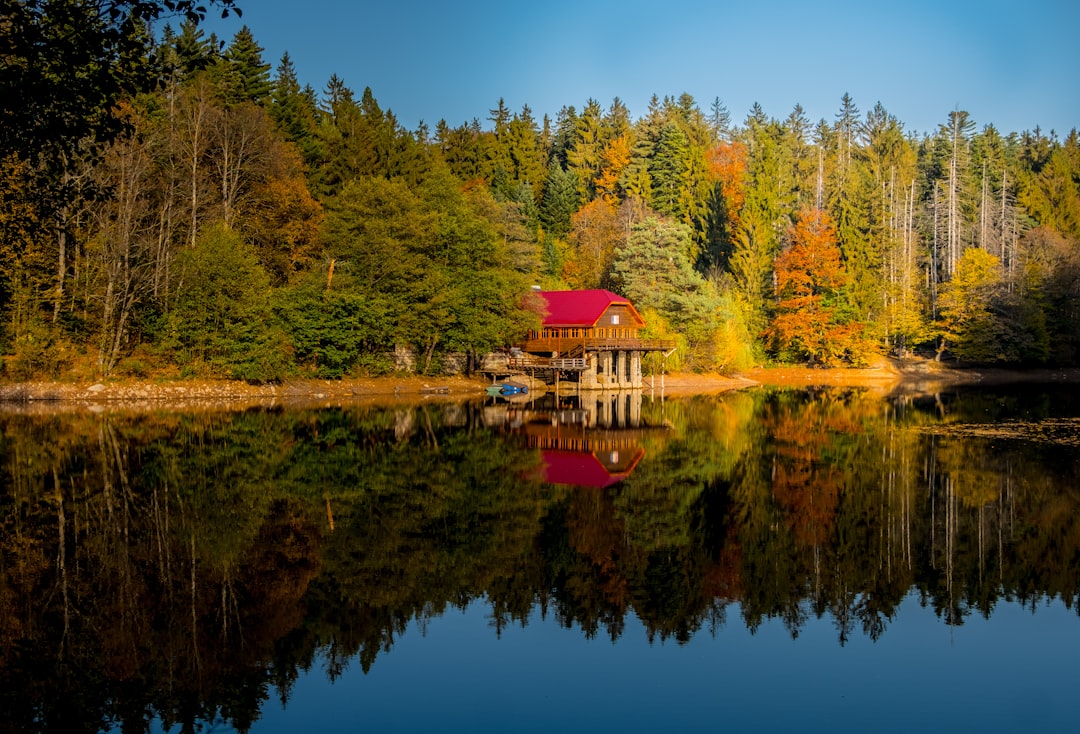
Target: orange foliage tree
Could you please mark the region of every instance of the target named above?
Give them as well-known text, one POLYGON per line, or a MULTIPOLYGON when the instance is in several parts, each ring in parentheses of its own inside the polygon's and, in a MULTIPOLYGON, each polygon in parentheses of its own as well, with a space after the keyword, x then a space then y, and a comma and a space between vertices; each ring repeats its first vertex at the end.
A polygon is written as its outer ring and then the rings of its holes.
POLYGON ((623 232, 619 225, 615 207, 605 199, 599 198, 588 203, 572 215, 569 239, 574 248, 573 255, 564 266, 562 275, 571 288, 596 288, 602 285, 610 268, 617 243, 623 232))
POLYGON ((595 183, 597 195, 613 206, 621 198, 622 188, 620 184, 624 171, 631 160, 631 141, 629 132, 616 137, 609 142, 602 153, 601 169, 595 183))
POLYGON ((708 155, 708 171, 710 178, 718 183, 724 204, 724 213, 727 231, 733 232, 738 228, 740 212, 745 201, 745 180, 748 156, 746 146, 740 142, 722 143, 711 150, 708 155))
POLYGON ((811 209, 801 212, 789 233, 789 246, 774 259, 774 270, 777 301, 775 316, 766 334, 780 357, 806 359, 811 362, 832 365, 846 361, 858 361, 862 352, 861 329, 852 319, 852 314, 845 298, 850 279, 844 267, 836 237, 836 229, 829 215, 822 210, 811 209))

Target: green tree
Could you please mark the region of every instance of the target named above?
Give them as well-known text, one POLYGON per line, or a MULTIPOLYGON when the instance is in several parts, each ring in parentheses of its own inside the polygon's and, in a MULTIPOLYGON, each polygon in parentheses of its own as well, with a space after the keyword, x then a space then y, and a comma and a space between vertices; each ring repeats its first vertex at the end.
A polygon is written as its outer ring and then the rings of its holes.
POLYGON ((197 73, 204 70, 217 61, 218 51, 212 39, 207 39, 200 26, 193 21, 185 20, 180 27, 180 33, 176 34, 168 24, 165 28, 156 55, 165 86, 171 89, 188 80, 197 73))
MULTIPOLYGON (((695 271, 687 252, 692 246, 692 232, 686 225, 651 216, 633 227, 625 245, 617 250, 612 266, 612 282, 618 291, 640 307, 655 312, 671 330, 681 338, 684 347, 683 362, 688 367, 716 368, 714 336, 719 325, 717 319, 721 316, 719 299, 710 284, 695 271)), ((655 330, 663 325, 651 325, 655 330)))
POLYGON ((575 119, 574 133, 566 153, 566 170, 575 177, 579 202, 590 202, 595 195, 595 180, 601 170, 603 148, 605 143, 603 135, 603 112, 599 102, 590 98, 581 112, 575 119))
POLYGON ((212 374, 237 379, 260 382, 277 380, 284 376, 288 362, 284 336, 272 318, 269 279, 250 247, 234 232, 219 225, 206 229, 193 245, 178 252, 174 268, 174 299, 168 318, 167 332, 164 345, 173 351, 179 364, 203 365, 212 374))
POLYGON ((769 121, 756 103, 744 127, 745 143, 748 153, 743 202, 734 236, 734 245, 729 265, 735 288, 748 316, 748 325, 752 333, 759 334, 764 330, 769 316, 773 259, 779 248, 781 235, 788 229, 790 205, 790 186, 779 140, 781 129, 774 121, 769 121))
POLYGON ((262 56, 263 48, 259 46, 249 28, 245 24, 233 37, 231 42, 224 52, 219 63, 220 69, 219 73, 223 99, 229 104, 248 102, 260 105, 267 105, 271 99, 272 86, 270 73, 271 65, 263 62, 262 56))
POLYGON ((959 355, 973 355, 980 353, 982 349, 969 349, 971 337, 975 337, 977 345, 984 346, 990 319, 988 305, 994 290, 1000 286, 999 259, 980 249, 972 249, 964 254, 954 278, 943 288, 940 301, 942 347, 954 349, 959 355))
POLYGON ((867 338, 903 354, 910 346, 926 340, 928 332, 926 309, 925 278, 920 268, 916 226, 917 168, 916 152, 897 119, 878 104, 867 115, 863 125, 864 140, 857 157, 864 184, 860 199, 866 207, 866 244, 869 255, 863 262, 849 257, 848 266, 853 278, 853 297, 867 327, 867 338))
POLYGON ((662 128, 648 169, 651 186, 651 200, 653 207, 660 213, 685 221, 687 217, 691 197, 690 184, 690 144, 683 130, 675 122, 670 122, 662 128))
POLYGON ((558 237, 563 237, 569 232, 571 215, 578 208, 579 200, 576 178, 573 174, 563 169, 556 159, 553 157, 549 165, 539 209, 539 220, 548 234, 558 237))
MULTIPOLYGON (((145 27, 169 11, 178 13, 193 23, 202 21, 207 8, 194 0, 43 0, 39 2, 18 2, 7 0, 4 4, 3 64, 0 68, 0 159, 15 151, 26 157, 73 155, 78 144, 88 139, 102 145, 122 127, 112 116, 113 105, 124 96, 150 89, 157 79, 147 61, 149 45, 145 27)), ((211 0, 227 16, 233 9, 235 0, 211 0)))
POLYGON ((320 154, 316 137, 319 114, 315 91, 309 86, 301 87, 297 78, 295 68, 288 53, 284 53, 279 64, 272 86, 271 101, 268 110, 286 140, 296 144, 302 156, 304 163, 309 166, 318 160, 320 154))

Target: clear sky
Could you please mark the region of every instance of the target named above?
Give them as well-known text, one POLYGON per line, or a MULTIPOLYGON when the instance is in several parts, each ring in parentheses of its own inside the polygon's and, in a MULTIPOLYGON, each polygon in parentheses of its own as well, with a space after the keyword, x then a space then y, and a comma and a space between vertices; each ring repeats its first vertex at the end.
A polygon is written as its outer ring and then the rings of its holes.
POLYGON ((501 97, 514 113, 527 104, 538 122, 567 106, 581 108, 592 97, 606 110, 616 96, 627 105, 634 120, 644 115, 650 98, 691 94, 706 114, 717 97, 741 124, 756 101, 769 117, 784 118, 800 103, 810 121, 834 120, 844 93, 849 93, 863 115, 879 101, 910 132, 933 132, 956 109, 967 111, 979 130, 991 123, 1002 133, 1054 129, 1060 138, 1080 125, 1080 0, 921 0, 715 1, 465 0, 238 0, 243 18, 213 21, 206 27, 227 42, 242 25, 248 25, 274 69, 287 50, 302 81, 321 93, 334 72, 359 96, 365 87, 411 131, 423 119, 432 129, 441 118, 453 127, 477 118, 489 129, 489 113, 501 97))

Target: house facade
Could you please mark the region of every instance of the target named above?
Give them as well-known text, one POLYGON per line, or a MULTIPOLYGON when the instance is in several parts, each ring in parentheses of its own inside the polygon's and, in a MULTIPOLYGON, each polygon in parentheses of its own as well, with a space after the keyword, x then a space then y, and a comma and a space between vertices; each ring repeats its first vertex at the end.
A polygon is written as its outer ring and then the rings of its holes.
POLYGON ((547 370, 559 377, 577 383, 579 389, 633 389, 643 387, 641 356, 651 351, 669 352, 675 348, 673 340, 646 340, 639 336, 646 323, 629 300, 608 290, 597 289, 572 291, 536 291, 542 310, 542 322, 539 330, 531 332, 520 348, 519 367, 547 370))

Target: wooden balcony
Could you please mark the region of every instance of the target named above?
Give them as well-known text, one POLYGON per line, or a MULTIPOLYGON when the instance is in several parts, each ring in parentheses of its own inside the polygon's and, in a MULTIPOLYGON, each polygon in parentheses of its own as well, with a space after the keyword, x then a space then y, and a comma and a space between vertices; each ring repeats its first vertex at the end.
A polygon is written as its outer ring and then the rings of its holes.
POLYGON ((569 338, 536 338, 527 340, 521 347, 522 351, 532 354, 549 354, 556 353, 562 356, 582 356, 586 353, 593 352, 635 351, 646 352, 660 351, 667 352, 675 348, 675 340, 624 338, 567 337, 569 338))
POLYGON ((588 369, 588 360, 583 357, 571 358, 555 358, 541 357, 531 354, 524 353, 507 357, 507 367, 516 370, 527 371, 531 369, 546 370, 554 370, 572 372, 580 372, 588 369))

